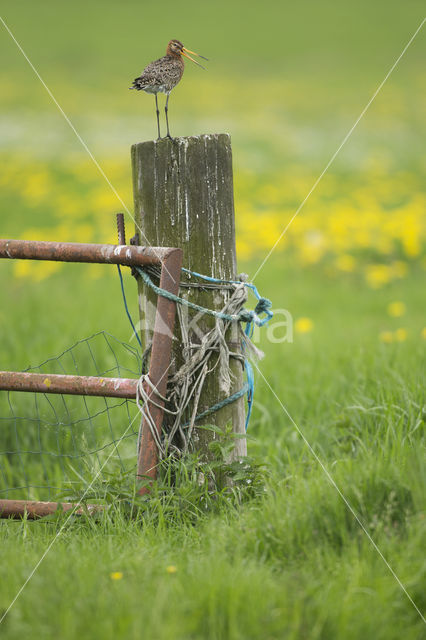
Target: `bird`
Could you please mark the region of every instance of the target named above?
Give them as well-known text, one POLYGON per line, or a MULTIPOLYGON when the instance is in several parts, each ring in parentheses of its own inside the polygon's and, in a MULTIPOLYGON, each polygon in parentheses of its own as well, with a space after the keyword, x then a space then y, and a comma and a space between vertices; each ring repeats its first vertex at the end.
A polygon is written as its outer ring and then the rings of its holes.
POLYGON ((181 79, 184 71, 184 63, 182 56, 186 57, 202 68, 206 68, 188 54, 191 54, 207 60, 207 58, 185 48, 179 40, 173 39, 168 42, 165 56, 154 61, 147 65, 139 77, 135 78, 132 85, 129 89, 141 90, 155 95, 158 135, 158 139, 161 139, 159 113, 157 94, 161 92, 167 95, 165 106, 165 112, 167 127, 167 133, 166 138, 173 139, 170 135, 168 117, 168 103, 170 93, 181 79))

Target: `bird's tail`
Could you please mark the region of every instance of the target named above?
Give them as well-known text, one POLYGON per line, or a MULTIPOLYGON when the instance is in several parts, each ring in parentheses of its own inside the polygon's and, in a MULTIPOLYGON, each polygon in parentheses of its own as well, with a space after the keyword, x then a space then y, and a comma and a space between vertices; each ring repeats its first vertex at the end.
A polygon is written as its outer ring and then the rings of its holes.
POLYGON ((131 87, 128 88, 130 89, 142 90, 141 78, 139 77, 137 78, 135 78, 131 87))

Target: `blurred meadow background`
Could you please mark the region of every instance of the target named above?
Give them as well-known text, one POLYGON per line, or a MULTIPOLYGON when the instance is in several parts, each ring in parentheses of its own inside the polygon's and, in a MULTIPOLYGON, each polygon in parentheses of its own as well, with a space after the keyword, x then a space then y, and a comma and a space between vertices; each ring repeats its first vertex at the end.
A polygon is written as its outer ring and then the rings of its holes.
MULTIPOLYGON (((95 540, 90 530, 67 530, 3 624, 8 638, 30 631, 43 638, 57 637, 56 621, 63 637, 138 637, 142 627, 149 638, 421 638, 421 618, 345 506, 269 389, 270 384, 357 512, 420 609, 425 606, 421 542, 424 531, 424 474, 422 442, 425 412, 423 371, 426 335, 424 312, 425 241, 426 27, 421 30, 259 273, 258 269, 424 17, 422 1, 298 2, 170 2, 28 2, 1 2, 1 16, 130 210, 132 206, 130 145, 156 136, 154 97, 127 89, 148 62, 162 56, 171 37, 210 59, 206 73, 188 61, 183 79, 170 96, 169 113, 172 136, 229 131, 233 141, 238 270, 247 272, 276 309, 288 309, 294 318, 294 343, 270 344, 271 331, 260 340, 266 358, 259 364, 268 382, 258 375, 249 451, 267 464, 267 489, 264 499, 233 514, 224 513, 188 529, 146 528, 142 539, 131 524, 109 525, 95 540), (46 595, 36 623, 31 612, 39 608, 40 588, 46 595), (142 605, 137 589, 146 589, 142 605), (81 595, 72 590, 77 580, 81 595)), ((123 208, 8 33, 0 23, 0 237, 46 240, 116 242, 115 213, 123 208)), ((135 346, 123 309, 116 271, 107 267, 6 261, 1 266, 0 369, 20 370, 57 355, 81 338, 104 330, 135 346)), ((1 525, 9 569, 0 592, 0 610, 7 605, 53 534, 37 525, 1 525)), ((128 275, 126 286, 133 316, 137 314, 135 287, 128 275)), ((99 353, 100 365, 107 369, 110 355, 99 353)), ((127 236, 133 235, 132 220, 127 216, 127 236)))

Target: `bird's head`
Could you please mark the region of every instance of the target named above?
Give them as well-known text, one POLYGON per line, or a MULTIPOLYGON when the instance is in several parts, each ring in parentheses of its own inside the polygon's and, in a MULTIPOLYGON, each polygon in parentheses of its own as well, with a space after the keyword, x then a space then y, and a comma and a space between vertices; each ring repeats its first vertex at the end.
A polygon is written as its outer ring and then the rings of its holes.
POLYGON ((204 69, 204 67, 190 56, 190 54, 197 56, 205 60, 209 60, 201 55, 187 49, 183 45, 180 41, 176 40, 171 40, 168 44, 166 52, 166 55, 173 56, 180 56, 182 55, 192 61, 196 64, 204 69))

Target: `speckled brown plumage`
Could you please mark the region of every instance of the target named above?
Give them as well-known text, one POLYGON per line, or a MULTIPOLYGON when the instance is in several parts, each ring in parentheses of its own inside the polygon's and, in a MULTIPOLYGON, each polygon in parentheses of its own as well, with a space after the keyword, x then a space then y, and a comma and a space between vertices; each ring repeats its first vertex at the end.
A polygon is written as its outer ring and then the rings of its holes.
POLYGON ((198 55, 194 52, 187 50, 179 40, 171 40, 168 44, 165 56, 147 65, 139 77, 135 78, 130 89, 141 90, 155 95, 158 132, 158 137, 161 137, 160 130, 157 94, 161 92, 167 95, 165 110, 167 129, 167 137, 171 138, 169 130, 168 115, 168 106, 169 94, 181 79, 184 71, 184 63, 182 55, 188 58, 200 66, 200 64, 188 55, 189 52, 198 55))
POLYGON ((184 70, 184 62, 181 56, 171 56, 167 55, 151 63, 145 68, 140 76, 134 80, 132 88, 155 94, 159 92, 168 94, 178 84, 182 77, 184 70))

